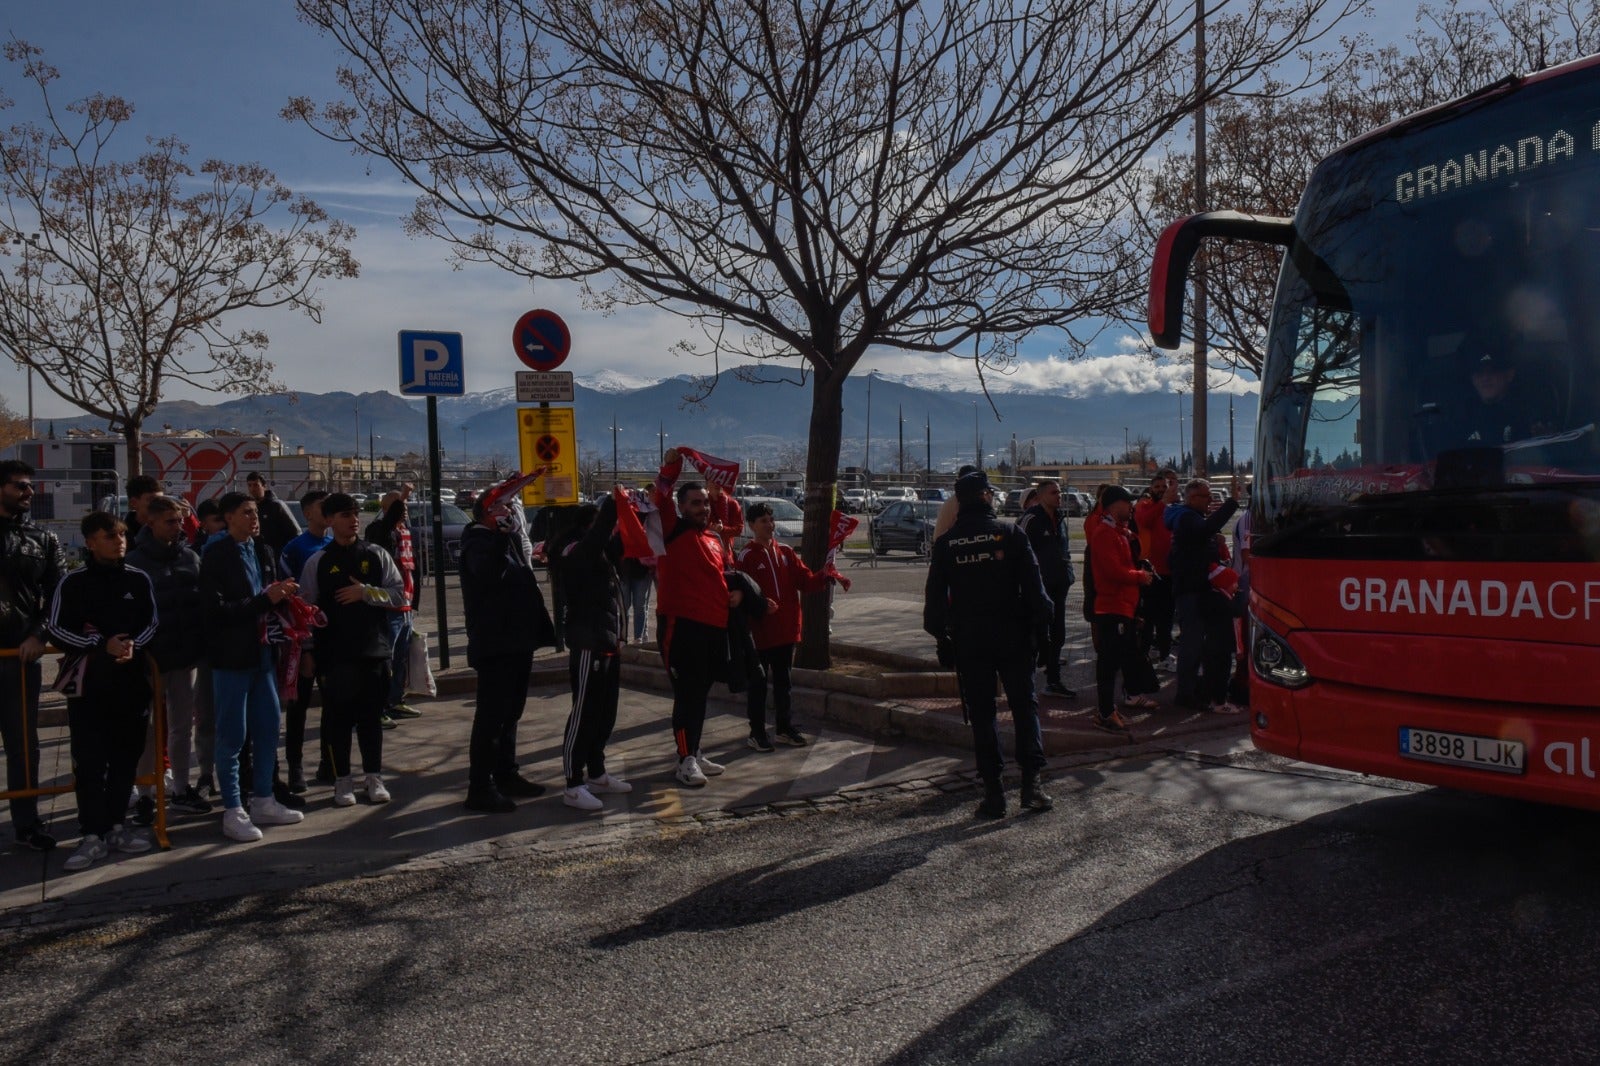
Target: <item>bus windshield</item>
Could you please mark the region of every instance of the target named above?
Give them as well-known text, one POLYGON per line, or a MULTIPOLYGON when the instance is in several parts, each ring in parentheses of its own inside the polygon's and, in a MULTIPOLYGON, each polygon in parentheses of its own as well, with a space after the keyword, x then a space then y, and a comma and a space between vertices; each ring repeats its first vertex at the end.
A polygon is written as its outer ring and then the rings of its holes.
POLYGON ((1312 178, 1296 219, 1296 240, 1285 257, 1263 371, 1254 517, 1257 553, 1312 557, 1552 561, 1600 560, 1600 195, 1600 72, 1599 68, 1560 80, 1527 84, 1505 99, 1463 104, 1455 111, 1367 141, 1326 161, 1312 178))

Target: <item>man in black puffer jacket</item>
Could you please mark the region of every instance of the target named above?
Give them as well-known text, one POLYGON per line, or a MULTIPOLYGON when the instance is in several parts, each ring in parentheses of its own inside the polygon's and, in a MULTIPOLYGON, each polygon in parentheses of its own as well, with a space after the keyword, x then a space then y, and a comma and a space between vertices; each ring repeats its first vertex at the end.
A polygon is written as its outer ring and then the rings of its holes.
POLYGON ((468 642, 467 659, 478 675, 477 697, 469 748, 469 785, 466 807, 478 812, 503 813, 516 809, 510 796, 542 796, 543 787, 520 776, 516 761, 516 730, 525 706, 534 650, 555 643, 555 634, 535 573, 517 535, 511 509, 520 504, 515 494, 528 479, 518 475, 484 493, 474 504, 474 522, 462 533, 459 569, 468 642))
MULTIPOLYGON (((205 601, 200 589, 200 557, 184 539, 182 514, 175 499, 155 495, 146 504, 147 525, 139 531, 126 563, 146 574, 153 584, 160 625, 148 649, 160 670, 166 703, 168 760, 172 775, 170 805, 188 813, 209 813, 211 805, 190 782, 191 738, 199 736, 202 754, 209 754, 214 725, 211 692, 196 687, 196 669, 203 656, 205 633, 205 601)), ((153 771, 154 745, 147 747, 141 773, 153 771)))
POLYGON ((605 748, 615 724, 618 706, 623 613, 622 584, 616 567, 621 544, 614 536, 617 513, 615 496, 607 496, 598 508, 588 504, 578 510, 573 529, 575 535, 560 548, 559 579, 563 582, 567 609, 565 636, 569 651, 569 671, 572 688, 572 707, 564 734, 563 759, 566 778, 564 804, 587 812, 604 808, 599 795, 629 793, 633 786, 605 769, 605 748))

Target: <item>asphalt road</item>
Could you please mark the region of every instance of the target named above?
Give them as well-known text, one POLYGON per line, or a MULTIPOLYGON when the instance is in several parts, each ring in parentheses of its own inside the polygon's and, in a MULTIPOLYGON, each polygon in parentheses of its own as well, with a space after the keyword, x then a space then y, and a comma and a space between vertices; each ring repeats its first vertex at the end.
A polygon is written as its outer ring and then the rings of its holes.
POLYGON ((986 823, 971 818, 974 792, 922 788, 868 800, 620 835, 580 824, 560 841, 459 865, 440 865, 221 902, 194 903, 73 930, 5 933, 0 953, 0 1051, 7 1062, 319 1061, 612 1063, 1325 1062, 1591 1062, 1600 1057, 1600 910, 1595 901, 1600 824, 1593 816, 1308 770, 1218 740, 1191 750, 1062 768, 1055 776, 1056 811, 986 823))

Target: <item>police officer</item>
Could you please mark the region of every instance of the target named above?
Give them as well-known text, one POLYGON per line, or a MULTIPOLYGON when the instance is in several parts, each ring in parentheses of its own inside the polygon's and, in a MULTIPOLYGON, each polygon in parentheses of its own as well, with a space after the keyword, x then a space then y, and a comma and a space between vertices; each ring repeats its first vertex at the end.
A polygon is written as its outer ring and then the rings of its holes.
POLYGON ((1022 770, 1022 806, 1045 811, 1054 805, 1039 785, 1045 762, 1032 673, 1036 651, 1047 634, 1053 607, 1041 580, 1038 562, 1026 536, 998 522, 992 504, 993 491, 983 471, 973 471, 956 481, 957 517, 953 526, 934 543, 925 597, 924 629, 938 640, 940 663, 957 669, 964 707, 973 731, 978 768, 985 785, 985 798, 976 811, 979 817, 1000 818, 1007 812, 1001 781, 1002 759, 996 715, 996 674, 1000 676, 1015 723, 1017 758, 1022 770))

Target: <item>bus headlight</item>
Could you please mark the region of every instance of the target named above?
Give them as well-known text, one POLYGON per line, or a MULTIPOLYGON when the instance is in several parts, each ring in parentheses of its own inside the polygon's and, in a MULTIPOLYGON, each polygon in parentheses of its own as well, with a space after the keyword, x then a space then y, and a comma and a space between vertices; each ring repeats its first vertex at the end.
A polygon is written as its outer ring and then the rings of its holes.
POLYGON ((1253 667, 1257 676, 1268 683, 1291 689, 1303 688, 1311 683, 1312 679, 1301 662, 1291 649, 1286 640, 1267 627, 1256 616, 1251 616, 1252 641, 1251 654, 1253 667))

